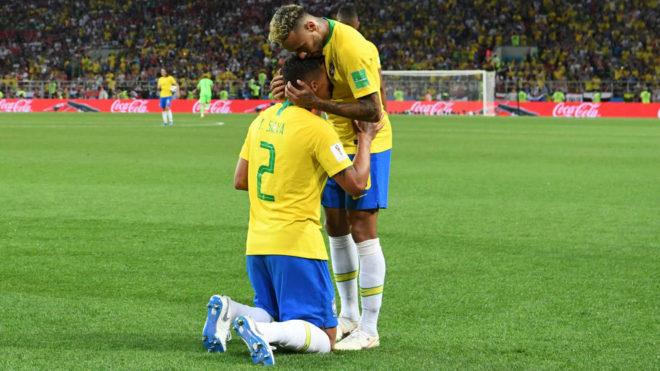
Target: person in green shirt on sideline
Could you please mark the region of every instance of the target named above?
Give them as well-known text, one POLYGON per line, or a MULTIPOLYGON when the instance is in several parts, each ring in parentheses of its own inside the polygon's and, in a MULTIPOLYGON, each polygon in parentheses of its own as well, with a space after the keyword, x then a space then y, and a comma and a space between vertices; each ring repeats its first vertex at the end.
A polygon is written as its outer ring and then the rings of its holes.
POLYGON ((266 83, 267 76, 263 71, 258 74, 258 82, 262 90, 263 90, 264 87, 266 83))
POLYGON ((209 108, 212 95, 213 81, 205 76, 197 83, 197 89, 199 92, 200 117, 203 118, 206 110, 209 108))
POLYGON ((258 99, 259 97, 260 92, 261 88, 258 84, 255 83, 254 79, 250 79, 249 82, 248 86, 251 92, 251 98, 254 99, 258 99))
POLYGON ((523 103, 526 102, 527 102, 528 95, 524 90, 520 90, 518 93, 518 101, 523 103))
POLYGON ((129 97, 127 90, 123 90, 118 94, 118 98, 121 99, 128 99, 129 97))
POLYGON ((592 98, 592 102, 595 103, 601 103, 602 97, 602 96, 601 92, 597 91, 593 94, 592 98))
POLYGON ((48 94, 49 98, 56 98, 57 86, 57 82, 53 80, 51 80, 48 85, 48 94))
POLYGON ((224 89, 219 92, 219 99, 222 100, 228 100, 229 98, 229 94, 227 90, 225 89, 224 89))
POLYGON ((0 92, 0 99, 3 99, 4 98, 4 94, 1 90, 0 92))
POLYGON ((556 90, 552 96, 552 101, 555 103, 560 103, 564 102, 565 98, 565 96, 563 92, 559 90, 556 90))
POLYGON ((649 89, 644 89, 640 94, 640 98, 642 103, 647 104, 651 103, 651 93, 647 90, 649 89))
POLYGON ((405 95, 403 91, 399 89, 398 89, 393 92, 394 97, 395 101, 403 101, 405 95))

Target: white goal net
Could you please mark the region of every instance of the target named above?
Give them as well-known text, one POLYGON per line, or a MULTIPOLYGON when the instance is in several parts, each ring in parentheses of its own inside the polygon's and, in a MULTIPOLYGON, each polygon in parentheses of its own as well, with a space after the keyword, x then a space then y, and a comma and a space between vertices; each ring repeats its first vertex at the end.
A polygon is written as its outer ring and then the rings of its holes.
POLYGON ((480 111, 471 113, 489 116, 495 116, 495 72, 479 70, 389 70, 382 73, 388 99, 397 99, 423 101, 473 101, 482 103, 480 111))

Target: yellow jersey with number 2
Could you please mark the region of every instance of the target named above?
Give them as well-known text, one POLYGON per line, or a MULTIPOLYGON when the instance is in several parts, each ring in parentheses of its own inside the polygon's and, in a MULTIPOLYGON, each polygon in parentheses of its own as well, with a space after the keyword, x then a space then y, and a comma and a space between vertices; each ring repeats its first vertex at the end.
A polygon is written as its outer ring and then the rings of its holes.
MULTIPOLYGON (((358 31, 351 27, 336 21, 328 19, 329 25, 329 36, 323 48, 327 73, 333 85, 333 93, 332 100, 338 102, 355 102, 359 99, 374 93, 378 93, 378 102, 382 105, 380 98, 380 78, 379 74, 380 64, 379 55, 376 47, 362 36, 358 31)), ((351 154, 357 153, 357 139, 350 119, 328 113, 328 119, 334 126, 347 152, 351 154)), ((392 148, 392 130, 388 116, 383 108, 385 125, 378 133, 371 146, 371 153, 379 153, 392 148)))
POLYGON ((327 179, 352 165, 336 133, 328 122, 305 109, 295 106, 286 101, 266 109, 252 122, 239 156, 248 161, 248 189, 250 204, 250 215, 246 249, 247 255, 284 255, 312 259, 328 260, 327 253, 321 231, 320 214, 321 195, 327 179))

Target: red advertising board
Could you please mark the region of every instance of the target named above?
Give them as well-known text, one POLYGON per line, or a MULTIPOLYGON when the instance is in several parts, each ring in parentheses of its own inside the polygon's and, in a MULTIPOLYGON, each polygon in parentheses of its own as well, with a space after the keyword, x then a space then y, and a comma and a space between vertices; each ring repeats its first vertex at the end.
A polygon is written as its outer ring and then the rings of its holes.
MULTIPOLYGON (((594 118, 601 117, 660 118, 660 103, 643 104, 639 103, 599 103, 577 102, 556 103, 544 102, 528 102, 522 103, 501 101, 495 103, 495 111, 498 116, 510 116, 515 115, 528 116, 594 118)), ((159 99, 110 99, 106 100, 88 99, 61 100, 56 99, 0 99, 0 112, 102 112, 125 113, 160 113, 159 99)), ((483 108, 482 102, 474 101, 388 101, 388 112, 398 114, 439 115, 480 115, 483 108)), ((216 114, 239 113, 254 113, 270 106, 273 101, 265 100, 213 100, 208 113, 216 114)), ((199 105, 196 100, 173 100, 171 108, 174 113, 199 113, 199 105)))
MULTIPOLYGON (((105 100, 93 99, 75 99, 71 100, 49 99, 0 99, 0 112, 101 112, 124 113, 155 113, 161 111, 159 100, 155 99, 109 99, 105 100)), ((270 106, 271 100, 216 100, 211 102, 209 113, 253 113, 270 106)), ((197 100, 183 100, 179 99, 172 102, 171 110, 176 113, 194 113, 199 112, 199 105, 197 100)))

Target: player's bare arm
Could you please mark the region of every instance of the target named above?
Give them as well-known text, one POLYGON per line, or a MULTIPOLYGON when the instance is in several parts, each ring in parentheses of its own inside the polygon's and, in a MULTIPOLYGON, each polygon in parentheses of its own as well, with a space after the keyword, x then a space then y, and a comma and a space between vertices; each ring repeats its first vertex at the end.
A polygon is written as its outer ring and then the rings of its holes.
POLYGON ((341 171, 333 176, 333 179, 347 192, 353 196, 360 196, 367 187, 370 170, 370 151, 371 143, 380 129, 383 127, 383 123, 373 123, 361 121, 354 121, 355 128, 357 133, 358 143, 357 153, 353 161, 353 165, 341 171))
POLYGON ((385 111, 387 111, 387 100, 385 84, 382 77, 382 69, 378 69, 380 84, 380 94, 382 105, 385 111))
POLYGON ((236 166, 234 180, 234 188, 238 190, 243 190, 248 191, 248 166, 249 162, 243 158, 239 158, 236 166))
POLYGON ((378 122, 381 117, 381 102, 377 93, 373 93, 361 98, 356 102, 348 103, 341 103, 326 99, 319 98, 309 86, 302 81, 298 81, 299 89, 288 83, 285 88, 285 96, 296 105, 309 109, 314 108, 329 113, 349 118, 355 120, 370 122, 378 122))

